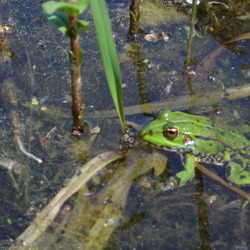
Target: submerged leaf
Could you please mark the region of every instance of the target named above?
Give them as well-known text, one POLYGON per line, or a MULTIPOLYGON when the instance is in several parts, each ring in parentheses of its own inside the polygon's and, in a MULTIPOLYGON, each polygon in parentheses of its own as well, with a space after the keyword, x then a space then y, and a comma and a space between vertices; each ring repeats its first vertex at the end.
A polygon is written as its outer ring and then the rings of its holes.
POLYGON ((250 32, 248 32, 239 35, 233 38, 221 45, 216 48, 201 60, 199 64, 197 65, 196 69, 196 73, 206 73, 214 64, 216 60, 224 50, 228 43, 234 42, 246 39, 250 39, 250 32))
POLYGON ((205 74, 214 64, 216 60, 221 54, 225 48, 223 45, 221 45, 219 46, 203 58, 199 63, 196 68, 195 72, 198 74, 205 74))

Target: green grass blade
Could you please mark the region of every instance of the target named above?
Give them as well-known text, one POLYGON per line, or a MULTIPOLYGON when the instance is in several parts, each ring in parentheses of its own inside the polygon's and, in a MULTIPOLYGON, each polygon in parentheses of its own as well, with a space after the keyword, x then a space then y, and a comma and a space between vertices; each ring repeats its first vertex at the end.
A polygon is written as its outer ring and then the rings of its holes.
POLYGON ((110 22, 105 2, 104 0, 91 0, 91 10, 94 22, 99 45, 102 57, 104 67, 107 80, 109 87, 113 100, 115 106, 121 123, 124 133, 126 129, 125 116, 124 118, 123 106, 121 81, 121 77, 119 63, 114 41, 110 22))

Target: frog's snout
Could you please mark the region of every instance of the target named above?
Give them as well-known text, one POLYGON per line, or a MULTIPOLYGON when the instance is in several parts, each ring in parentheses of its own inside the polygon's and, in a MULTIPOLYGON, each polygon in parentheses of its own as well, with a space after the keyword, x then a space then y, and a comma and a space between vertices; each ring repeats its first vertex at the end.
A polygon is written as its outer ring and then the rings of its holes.
POLYGON ((146 131, 142 130, 141 132, 140 130, 139 137, 144 138, 144 137, 150 135, 151 137, 154 133, 154 131, 150 129, 151 130, 146 131))

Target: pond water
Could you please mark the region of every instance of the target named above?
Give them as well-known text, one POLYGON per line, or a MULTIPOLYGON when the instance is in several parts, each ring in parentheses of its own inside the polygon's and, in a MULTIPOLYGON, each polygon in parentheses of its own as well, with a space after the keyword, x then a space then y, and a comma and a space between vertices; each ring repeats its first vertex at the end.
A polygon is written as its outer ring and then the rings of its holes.
MULTIPOLYGON (((121 149, 122 133, 107 86, 90 11, 83 14, 82 19, 90 21, 90 29, 82 33, 80 42, 84 55, 82 71, 82 90, 89 130, 80 138, 71 137, 71 113, 70 74, 68 56, 69 41, 58 32, 56 28, 43 17, 40 1, 1 0, 0 5, 0 27, 9 27, 7 31, 0 29, 0 58, 1 100, 0 168, 1 174, 0 249, 8 249, 36 216, 79 170, 89 160, 106 151, 117 151, 121 149), (29 153, 42 160, 41 164, 19 152, 18 137, 29 153), (10 174, 13 163, 21 163, 21 173, 10 174), (101 130, 97 135, 90 134, 95 126, 101 130), (40 105, 33 105, 32 101, 37 100, 40 105)), ((168 176, 173 175, 183 168, 181 158, 173 152, 156 151, 136 138, 134 148, 124 149, 126 158, 103 170, 91 180, 85 188, 65 202, 57 217, 34 245, 41 249, 242 249, 250 249, 249 205, 245 198, 208 176, 197 171, 197 177, 182 187, 166 192, 158 191, 168 176), (110 213, 106 223, 94 230, 97 220, 103 216, 107 204, 114 204, 115 188, 125 197, 110 213), (105 239, 100 240, 94 248, 87 244, 95 237, 89 235, 90 231, 98 232, 96 237, 102 238, 116 215, 120 220, 105 239)), ((107 3, 120 63, 123 85, 124 103, 127 120, 133 124, 143 125, 163 108, 207 115, 217 122, 238 126, 250 123, 248 88, 250 73, 250 51, 249 34, 230 43, 224 49, 216 50, 224 43, 244 33, 250 32, 250 1, 203 1, 198 5, 194 36, 192 42, 192 64, 187 71, 185 65, 190 22, 191 5, 181 1, 161 1, 145 0, 141 2, 140 34, 134 40, 128 37, 129 21, 129 1, 111 0, 107 3), (236 89, 239 97, 224 99, 228 89, 236 89), (147 41, 147 34, 158 34, 159 41, 147 41), (163 40, 161 33, 170 38, 163 40), (147 102, 153 105, 139 106, 147 102)), ((226 181, 223 168, 208 164, 204 165, 226 181)), ((250 193, 250 187, 241 187, 246 193, 250 193)), ((18 249, 25 249, 21 242, 18 249)), ((134 128, 130 135, 137 134, 134 128)))

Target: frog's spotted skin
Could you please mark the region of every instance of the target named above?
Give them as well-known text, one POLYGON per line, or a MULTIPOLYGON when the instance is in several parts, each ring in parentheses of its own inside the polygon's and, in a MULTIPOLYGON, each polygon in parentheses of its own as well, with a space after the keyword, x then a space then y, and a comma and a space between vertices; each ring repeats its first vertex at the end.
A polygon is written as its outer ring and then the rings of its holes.
POLYGON ((248 139, 242 135, 239 131, 235 130, 228 126, 217 124, 219 125, 214 126, 209 118, 201 116, 188 114, 181 112, 173 112, 169 110, 163 110, 157 117, 157 118, 144 126, 140 132, 140 137, 147 142, 169 151, 179 152, 185 156, 184 170, 171 177, 167 189, 183 185, 194 177, 195 172, 194 171, 195 161, 210 163, 220 166, 227 166, 226 172, 228 180, 237 185, 246 185, 250 184, 250 143, 248 139))

